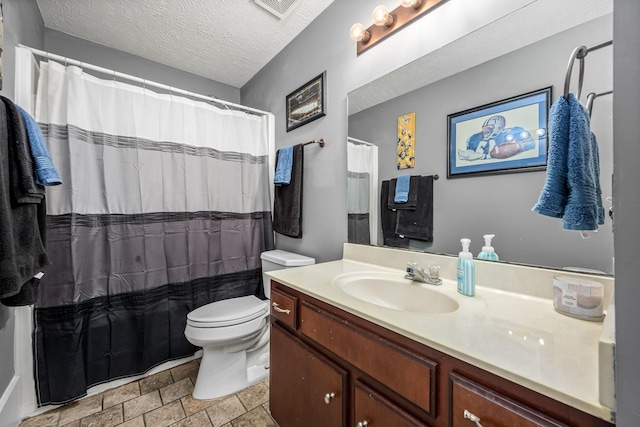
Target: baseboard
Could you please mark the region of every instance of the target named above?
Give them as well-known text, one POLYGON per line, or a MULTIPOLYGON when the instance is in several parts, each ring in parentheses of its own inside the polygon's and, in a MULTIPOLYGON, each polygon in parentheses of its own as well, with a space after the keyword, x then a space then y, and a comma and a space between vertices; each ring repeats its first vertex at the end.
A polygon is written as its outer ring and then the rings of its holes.
POLYGON ((17 427, 21 421, 20 416, 20 388, 19 377, 14 376, 6 389, 0 398, 0 427, 17 427))

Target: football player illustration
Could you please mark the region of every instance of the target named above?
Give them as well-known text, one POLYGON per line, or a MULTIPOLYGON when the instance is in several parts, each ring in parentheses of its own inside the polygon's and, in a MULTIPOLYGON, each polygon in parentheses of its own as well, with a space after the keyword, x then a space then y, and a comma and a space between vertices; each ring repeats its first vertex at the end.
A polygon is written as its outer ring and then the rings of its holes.
POLYGON ((483 124, 480 132, 474 134, 469 137, 466 142, 466 150, 458 150, 458 155, 460 159, 467 160, 479 160, 492 158, 503 159, 511 157, 521 152, 535 148, 536 144, 535 140, 527 130, 518 126, 506 128, 506 119, 500 115, 496 115, 487 119, 483 124))

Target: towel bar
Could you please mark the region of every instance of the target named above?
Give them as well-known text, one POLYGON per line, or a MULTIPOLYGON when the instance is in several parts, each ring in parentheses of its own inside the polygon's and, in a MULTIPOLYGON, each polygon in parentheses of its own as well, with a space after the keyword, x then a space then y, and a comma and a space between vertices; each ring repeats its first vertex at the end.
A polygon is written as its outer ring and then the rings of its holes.
POLYGON ((325 142, 323 139, 318 139, 320 140, 314 140, 304 143, 300 144, 303 146, 305 146, 311 144, 318 143, 322 149, 323 146, 324 148, 325 142))
POLYGON ((580 46, 575 48, 570 57, 565 77, 564 94, 564 98, 568 99, 570 88, 570 83, 573 65, 574 62, 577 58, 580 62, 579 79, 577 98, 578 100, 580 97, 582 88, 584 73, 584 59, 589 52, 600 49, 607 46, 612 45, 613 41, 611 40, 588 48, 585 46, 580 46))

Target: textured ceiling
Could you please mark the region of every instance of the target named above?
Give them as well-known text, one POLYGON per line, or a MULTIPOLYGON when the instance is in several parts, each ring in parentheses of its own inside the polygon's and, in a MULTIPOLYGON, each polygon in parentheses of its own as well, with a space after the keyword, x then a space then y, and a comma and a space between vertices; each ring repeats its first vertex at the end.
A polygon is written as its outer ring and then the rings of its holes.
POLYGON ((280 20, 251 0, 36 0, 46 27, 160 63, 239 88, 246 83, 326 8, 334 0, 298 0, 284 19, 280 20))

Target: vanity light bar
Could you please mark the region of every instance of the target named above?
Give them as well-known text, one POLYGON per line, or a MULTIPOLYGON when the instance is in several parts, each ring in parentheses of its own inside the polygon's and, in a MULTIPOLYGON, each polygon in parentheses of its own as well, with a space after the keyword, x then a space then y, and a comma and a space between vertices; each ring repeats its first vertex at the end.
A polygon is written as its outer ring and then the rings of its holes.
POLYGON ((362 53, 396 31, 432 10, 437 6, 448 0, 423 0, 420 2, 406 3, 414 6, 399 6, 387 14, 385 21, 380 18, 380 22, 384 21, 384 25, 372 25, 365 30, 361 24, 356 24, 352 27, 351 36, 357 43, 357 56, 362 53))

